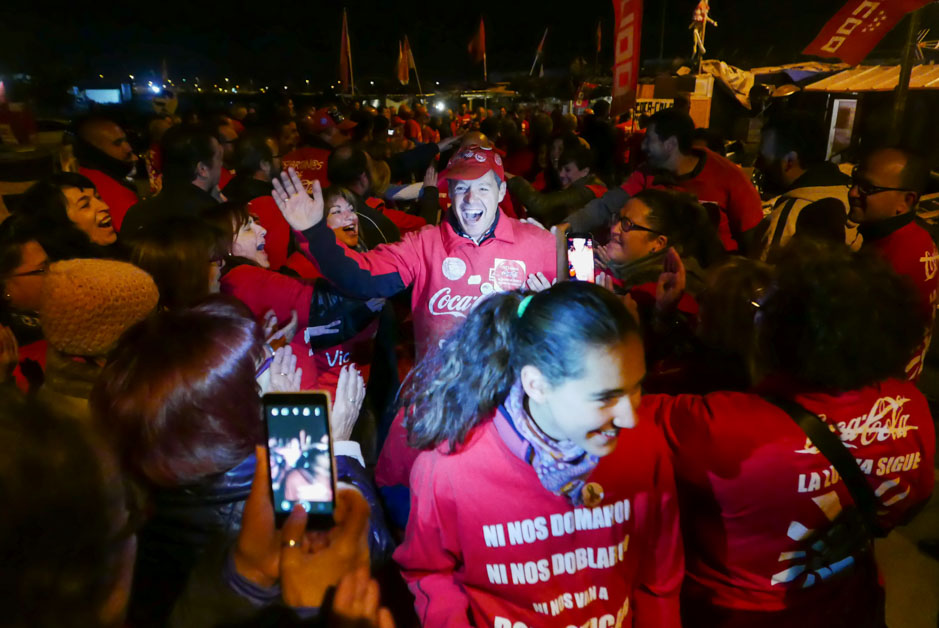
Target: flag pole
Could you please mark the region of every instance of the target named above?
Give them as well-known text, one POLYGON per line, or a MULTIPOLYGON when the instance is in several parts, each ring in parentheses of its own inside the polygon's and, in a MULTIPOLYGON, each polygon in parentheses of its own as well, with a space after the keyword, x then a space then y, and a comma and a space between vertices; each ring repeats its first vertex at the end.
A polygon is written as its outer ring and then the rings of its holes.
POLYGON ((920 27, 920 20, 923 10, 922 8, 911 13, 907 39, 904 50, 904 55, 901 66, 897 90, 894 102, 890 135, 892 143, 897 143, 901 140, 903 129, 903 120, 905 112, 915 50, 917 33, 920 27))
POLYGON ((423 95, 423 91, 422 89, 418 71, 417 69, 416 62, 415 62, 413 66, 414 71, 416 80, 419 90, 419 94, 423 95))
POLYGON ((484 50, 483 55, 484 79, 484 82, 488 83, 487 64, 487 60, 486 53, 484 50))
POLYGON ((344 23, 346 23, 347 50, 349 67, 350 85, 351 95, 354 99, 354 78, 351 51, 351 35, 350 37, 346 16, 346 10, 344 7, 344 23))
POLYGON ((537 49, 536 48, 536 53, 530 72, 530 76, 532 76, 538 61, 540 55, 543 55, 542 47, 545 42, 548 30, 547 26, 543 36, 543 37, 537 49))

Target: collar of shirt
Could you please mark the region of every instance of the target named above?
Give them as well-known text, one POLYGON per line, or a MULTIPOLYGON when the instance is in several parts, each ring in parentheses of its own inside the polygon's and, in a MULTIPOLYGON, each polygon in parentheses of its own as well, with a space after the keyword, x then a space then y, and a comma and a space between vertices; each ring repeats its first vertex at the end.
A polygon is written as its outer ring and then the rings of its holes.
POLYGON ((891 218, 859 225, 858 229, 865 241, 869 241, 881 239, 894 233, 914 221, 916 217, 914 210, 891 218))
POLYGON ((511 243, 515 242, 514 230, 510 220, 503 213, 501 208, 497 208, 497 212, 492 225, 477 242, 470 236, 463 231, 452 207, 448 210, 447 224, 451 229, 444 229, 445 237, 444 244, 448 254, 455 248, 465 243, 472 243, 479 246, 491 239, 496 239, 511 243))

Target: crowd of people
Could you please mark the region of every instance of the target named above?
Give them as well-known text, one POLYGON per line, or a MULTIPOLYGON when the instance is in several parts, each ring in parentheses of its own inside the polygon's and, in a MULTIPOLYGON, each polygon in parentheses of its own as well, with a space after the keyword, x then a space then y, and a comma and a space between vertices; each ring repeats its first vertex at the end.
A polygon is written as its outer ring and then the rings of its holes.
POLYGON ((655 112, 632 137, 619 131, 603 99, 580 117, 531 109, 459 111, 432 117, 422 103, 377 109, 357 104, 296 108, 291 100, 271 117, 237 104, 227 110, 156 117, 140 130, 99 112, 77 119, 59 171, 7 203, 13 212, 0 225, 0 469, 2 573, 10 626, 390 626, 885 627, 884 589, 872 542, 913 517, 933 493, 936 437, 929 404, 916 385, 927 363, 939 291, 939 250, 915 210, 930 181, 927 161, 902 147, 871 146, 850 174, 825 160, 826 132, 810 113, 780 111, 764 125, 755 164, 765 179, 760 192, 742 168, 708 146, 686 110, 655 112), (262 395, 327 390, 336 490, 333 528, 313 531, 301 505, 277 528, 271 492, 291 494, 288 463, 315 454, 309 472, 327 476, 329 442, 266 438, 262 395), (568 233, 592 238, 596 269, 589 281, 567 280, 568 233))

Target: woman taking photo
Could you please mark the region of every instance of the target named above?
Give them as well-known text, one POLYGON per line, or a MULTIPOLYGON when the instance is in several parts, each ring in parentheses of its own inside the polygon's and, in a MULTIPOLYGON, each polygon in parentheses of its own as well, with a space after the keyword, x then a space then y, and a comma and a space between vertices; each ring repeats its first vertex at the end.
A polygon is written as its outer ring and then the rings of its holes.
POLYGON ((402 392, 410 443, 422 449, 411 474, 412 506, 404 543, 394 554, 416 599, 417 612, 424 626, 606 625, 679 626, 677 598, 683 573, 672 472, 659 435, 635 420, 645 368, 638 325, 615 294, 589 283, 566 282, 529 297, 516 292, 495 294, 481 303, 438 349, 418 365, 402 392))

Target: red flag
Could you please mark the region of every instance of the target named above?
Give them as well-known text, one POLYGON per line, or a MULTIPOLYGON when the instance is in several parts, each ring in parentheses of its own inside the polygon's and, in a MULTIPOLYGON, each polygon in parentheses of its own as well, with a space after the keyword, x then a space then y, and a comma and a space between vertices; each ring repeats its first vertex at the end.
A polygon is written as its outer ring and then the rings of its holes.
POLYGON ((399 51, 396 66, 396 74, 397 78, 402 85, 407 85, 409 82, 408 60, 404 53, 404 50, 401 42, 399 40, 399 51))
POLYGON ((404 54, 406 61, 406 67, 412 69, 416 70, 416 64, 411 49, 407 35, 405 35, 404 42, 404 54))
POLYGON ((352 89, 353 85, 351 57, 351 49, 348 30, 346 11, 345 8, 343 12, 341 41, 340 60, 340 82, 352 89))
POLYGON ((639 59, 642 13, 642 0, 613 0, 615 17, 614 46, 614 64, 611 115, 619 115, 632 107, 635 101, 639 70, 639 59))
POLYGON ((601 22, 598 22, 596 33, 596 51, 598 55, 601 51, 602 34, 601 27, 601 22))
POLYGON ((475 63, 483 61, 486 55, 485 34, 483 19, 481 17, 478 31, 468 44, 468 52, 475 63))
POLYGON ((803 53, 828 58, 838 58, 851 65, 858 65, 887 33, 908 13, 927 5, 932 0, 849 0, 844 6, 824 27, 803 53))

